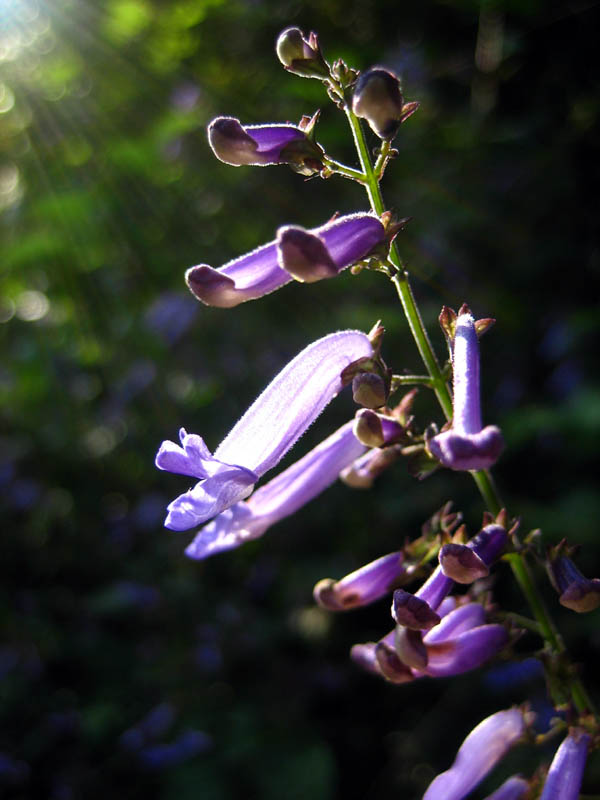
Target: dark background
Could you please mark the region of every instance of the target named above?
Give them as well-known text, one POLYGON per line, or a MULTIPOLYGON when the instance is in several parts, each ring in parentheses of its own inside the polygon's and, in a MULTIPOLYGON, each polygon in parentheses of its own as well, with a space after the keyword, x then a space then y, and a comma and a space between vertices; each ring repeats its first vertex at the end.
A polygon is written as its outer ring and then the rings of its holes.
MULTIPOLYGON (((184 479, 154 470, 154 453, 183 424, 214 448, 269 379, 307 343, 338 328, 368 328, 381 317, 388 331, 383 354, 396 371, 422 369, 391 286, 378 274, 349 275, 310 286, 295 285, 232 310, 208 309, 195 302, 182 283, 185 268, 200 261, 217 266, 272 238, 279 224, 320 225, 334 213, 366 209, 361 188, 341 179, 305 181, 284 167, 234 169, 213 159, 204 128, 216 114, 234 115, 244 122, 293 121, 322 107, 318 138, 335 158, 356 163, 345 119, 326 99, 320 83, 286 74, 274 56, 274 38, 289 23, 318 31, 327 58, 345 57, 357 69, 382 64, 401 75, 406 98, 422 104, 396 139, 400 154, 383 181, 387 204, 414 221, 397 239, 439 354, 444 345, 435 321, 441 305, 469 302, 477 316, 499 319, 482 343, 484 418, 501 425, 509 446, 495 472, 506 502, 527 529, 542 527, 549 542, 566 536, 584 546, 579 562, 590 577, 600 573, 598 534, 600 499, 593 484, 600 427, 600 387, 597 376, 599 247, 597 238, 598 130, 597 3, 524 0, 420 2, 194 0, 0 0, 0 338, 2 594, 0 793, 9 798, 133 798, 174 800, 419 798, 432 776, 448 766, 463 736, 485 715, 528 699, 545 718, 544 682, 534 668, 501 663, 457 679, 394 687, 360 671, 347 657, 351 644, 378 638, 390 629, 388 602, 336 618, 314 608, 311 589, 322 576, 339 577, 418 534, 421 524, 450 497, 475 533, 484 508, 469 477, 440 471, 420 484, 399 464, 365 494, 338 485, 256 543, 200 564, 182 556, 190 536, 163 530, 164 506, 187 486, 184 479)), ((545 593, 591 689, 597 693, 598 613, 580 617, 561 608, 540 571, 545 593)), ((474 797, 482 797, 517 769, 529 776, 554 750, 517 749, 474 797)), ((346 395, 333 403, 285 462, 295 459, 354 413, 346 395)), ((497 596, 507 609, 527 613, 504 564, 497 569, 497 596)), ((441 417, 424 390, 415 406, 421 422, 441 417)), ((600 763, 592 757, 585 791, 598 791, 600 763)), ((533 636, 519 643, 522 654, 538 646, 533 636)))

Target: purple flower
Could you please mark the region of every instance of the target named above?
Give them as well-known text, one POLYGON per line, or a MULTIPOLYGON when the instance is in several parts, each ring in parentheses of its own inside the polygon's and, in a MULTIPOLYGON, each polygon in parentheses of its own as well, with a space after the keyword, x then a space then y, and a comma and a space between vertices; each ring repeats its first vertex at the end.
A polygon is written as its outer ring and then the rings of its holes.
POLYGON ((368 407, 360 410, 356 413, 354 432, 358 439, 368 446, 373 447, 380 447, 398 442, 401 437, 405 434, 405 428, 393 417, 377 413, 368 407))
POLYGON ((429 628, 424 635, 416 627, 410 628, 399 626, 376 643, 369 643, 353 647, 351 653, 352 658, 370 671, 380 674, 395 683, 402 683, 427 676, 435 678, 461 674, 481 666, 507 644, 508 636, 505 627, 495 624, 485 624, 485 613, 483 607, 477 603, 456 606, 452 598, 446 598, 438 607, 440 621, 424 620, 429 628))
POLYGON ((432 438, 428 444, 429 450, 443 465, 454 470, 475 470, 487 468, 494 464, 503 448, 503 439, 499 428, 495 426, 482 427, 480 403, 479 350, 478 340, 474 319, 470 313, 460 313, 456 321, 452 349, 453 375, 453 414, 452 427, 432 438))
POLYGON ((489 567, 500 555, 506 546, 508 539, 507 531, 500 525, 491 524, 486 526, 466 545, 451 543, 442 547, 439 553, 439 562, 444 574, 459 583, 467 584, 482 577, 489 575, 489 567))
POLYGON ((590 740, 590 736, 580 729, 571 728, 568 735, 558 748, 551 765, 544 786, 540 800, 575 800, 579 797, 590 740))
POLYGON ((570 549, 564 540, 553 549, 549 555, 547 566, 550 579, 560 595, 559 602, 564 606, 579 613, 584 613, 594 610, 600 606, 600 579, 588 579, 580 571, 570 557, 571 547, 570 549))
POLYGON ((373 355, 371 342, 364 333, 357 331, 344 331, 329 335, 311 344, 291 361, 274 379, 242 417, 212 455, 201 438, 180 429, 181 446, 169 441, 163 442, 156 457, 157 468, 197 478, 199 482, 191 489, 174 500, 169 506, 165 526, 176 531, 185 530, 208 520, 246 498, 251 492, 258 478, 274 467, 342 387, 340 372, 352 362, 373 355))
POLYGON ((403 562, 403 554, 401 550, 381 557, 351 573, 338 581, 330 579, 323 579, 316 585, 313 593, 316 601, 323 607, 332 611, 348 610, 372 603, 389 593, 398 583, 406 571, 403 562))
POLYGON ((352 431, 352 422, 348 422, 294 464, 259 489, 245 502, 239 502, 221 513, 200 531, 186 550, 186 555, 195 559, 202 559, 220 552, 235 548, 246 542, 260 537, 272 525, 293 513, 323 491, 336 480, 341 470, 359 456, 365 449, 355 438, 352 431))
POLYGON ((423 796, 423 800, 461 800, 475 788, 508 751, 525 733, 526 725, 523 713, 516 708, 496 713, 482 721, 464 740, 450 769, 438 775, 432 782, 423 796))
POLYGON ((235 166, 249 165, 258 166, 281 164, 290 164, 300 172, 309 175, 319 172, 322 167, 323 150, 301 128, 288 124, 275 124, 242 126, 238 119, 230 117, 218 117, 212 121, 208 127, 208 135, 209 143, 216 157, 224 163, 235 166))
POLYGON ((372 214, 359 213, 341 217, 310 231, 294 226, 286 226, 279 229, 276 240, 230 262, 218 269, 205 265, 194 266, 186 271, 186 281, 191 291, 199 300, 207 305, 226 308, 269 294, 295 278, 300 281, 311 282, 336 275, 340 271, 364 258, 385 241, 385 233, 382 223, 372 214))

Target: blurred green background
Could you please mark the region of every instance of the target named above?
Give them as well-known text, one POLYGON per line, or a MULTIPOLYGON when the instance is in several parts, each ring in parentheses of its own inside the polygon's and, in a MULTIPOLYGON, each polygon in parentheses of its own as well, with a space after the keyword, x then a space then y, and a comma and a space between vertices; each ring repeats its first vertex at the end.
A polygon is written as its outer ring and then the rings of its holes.
MULTIPOLYGON (((395 688, 361 672, 347 659, 351 644, 378 638, 390 629, 388 602, 336 618, 313 607, 311 591, 318 578, 341 576, 418 534, 422 522, 451 497, 475 533, 483 506, 467 476, 440 472, 419 484, 399 464, 365 494, 340 485, 253 544, 200 564, 182 556, 190 536, 162 529, 165 504, 187 487, 184 479, 154 470, 154 452, 182 426, 203 436, 213 449, 268 380, 307 343, 338 328, 369 328, 380 317, 388 330, 383 355, 396 371, 421 369, 393 290, 381 275, 366 273, 307 286, 291 285, 268 297, 228 311, 204 308, 185 290, 183 270, 195 263, 221 264, 272 238, 279 224, 322 225, 333 213, 366 209, 361 188, 340 179, 306 181, 285 168, 235 169, 213 159, 204 128, 214 115, 234 115, 244 123, 293 121, 322 108, 317 137, 335 158, 356 163, 344 118, 326 99, 320 83, 286 74, 274 56, 274 38, 288 24, 318 31, 327 58, 343 57, 357 69, 382 64, 401 75, 406 98, 422 104, 397 137, 399 155, 383 181, 387 204, 413 220, 397 242, 414 275, 414 290, 441 355, 444 346, 435 322, 441 306, 469 302, 477 316, 499 319, 483 342, 484 420, 502 425, 509 445, 495 472, 509 508, 554 541, 566 536, 583 545, 582 564, 590 576, 600 574, 597 534, 600 503, 594 480, 600 425, 600 383, 597 378, 599 245, 597 235, 599 76, 597 55, 598 3, 532 0, 387 2, 359 0, 0 0, 0 400, 2 541, 0 794, 9 798, 117 798, 175 800, 419 798, 432 775, 448 766, 459 743, 482 716, 528 698, 544 718, 544 685, 536 670, 497 665, 460 678, 395 688)), ((597 693, 598 616, 579 617, 559 607, 551 589, 544 590, 586 679, 597 693)), ((350 398, 342 395, 322 416, 285 463, 296 458, 354 413, 350 398)), ((474 797, 482 797, 514 770, 530 775, 551 749, 516 751, 474 797)), ((498 568, 498 597, 511 609, 526 612, 505 567, 498 568)), ((422 423, 441 416, 423 391, 415 408, 422 423)), ((585 791, 600 786, 599 757, 591 759, 585 791)))

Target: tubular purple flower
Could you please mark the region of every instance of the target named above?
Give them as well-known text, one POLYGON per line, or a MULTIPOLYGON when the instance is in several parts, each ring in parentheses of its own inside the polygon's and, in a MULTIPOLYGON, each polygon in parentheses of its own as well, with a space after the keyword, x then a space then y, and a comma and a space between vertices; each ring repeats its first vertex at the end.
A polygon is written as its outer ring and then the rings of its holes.
POLYGON ((505 781, 496 791, 486 797, 485 800, 520 800, 525 797, 529 790, 529 783, 519 776, 512 776, 505 781))
POLYGON ((185 551, 190 558, 203 559, 214 554, 235 548, 264 534, 267 529, 280 520, 292 514, 327 488, 336 480, 341 470, 366 449, 357 441, 352 432, 352 421, 342 427, 299 460, 259 489, 245 502, 239 502, 223 512, 199 531, 195 538, 185 551))
POLYGON ((570 557, 559 553, 549 560, 548 567, 550 578, 560 595, 559 602, 564 606, 579 613, 584 613, 594 610, 600 606, 600 579, 588 579, 580 571, 570 557))
POLYGON ((394 592, 391 612, 393 617, 398 624, 413 630, 427 630, 438 624, 441 617, 436 613, 436 609, 453 588, 454 581, 444 575, 439 565, 429 578, 414 595, 399 588, 394 592))
POLYGON ((495 624, 477 626, 444 640, 439 639, 432 643, 427 634, 423 637, 423 641, 426 646, 428 660, 427 665, 424 669, 425 674, 436 678, 457 675, 477 668, 497 654, 508 643, 508 633, 502 625, 495 624))
POLYGON ((161 469, 198 478, 199 482, 191 489, 174 500, 169 506, 165 526, 178 532, 204 522, 249 496, 258 478, 274 467, 342 387, 340 375, 343 369, 355 360, 373 355, 372 346, 366 334, 358 331, 342 331, 322 338, 307 347, 282 370, 249 408, 212 455, 199 436, 180 431, 181 446, 169 441, 162 444, 156 457, 156 466, 161 469))
POLYGON ((385 230, 379 219, 371 214, 359 213, 341 217, 309 231, 293 226, 279 228, 276 240, 230 262, 217 270, 205 264, 192 267, 186 271, 186 281, 193 294, 206 305, 227 308, 269 294, 295 278, 300 281, 311 282, 333 276, 364 258, 385 241, 385 230))
POLYGON ((368 408, 364 408, 357 412, 355 417, 354 430, 356 437, 366 445, 372 447, 380 447, 397 442, 405 432, 405 428, 395 419, 389 416, 379 414, 368 408))
POLYGON ((339 611, 348 610, 372 603, 389 593, 398 583, 405 573, 402 550, 385 555, 353 572, 338 581, 330 579, 324 579, 318 582, 314 589, 313 595, 318 604, 331 611, 339 611))
POLYGON ((462 800, 471 790, 475 788, 508 751, 524 734, 526 725, 523 713, 516 708, 496 713, 481 722, 464 740, 450 769, 438 775, 432 782, 423 796, 423 800, 462 800))
POLYGON ((579 796, 591 737, 579 728, 571 728, 568 735, 558 748, 551 765, 544 786, 540 800, 577 800, 579 796))
POLYGON ((275 124, 242 126, 238 119, 231 117, 218 117, 208 125, 208 141, 215 155, 220 161, 233 166, 263 166, 288 163, 304 174, 311 175, 321 170, 323 151, 301 128, 288 124, 275 124))
POLYGON ((503 438, 498 426, 489 426, 482 428, 480 403, 479 348, 475 322, 470 313, 461 313, 456 321, 452 352, 453 372, 453 414, 452 427, 432 438, 428 444, 430 452, 445 466, 455 470, 475 470, 488 468, 494 464, 503 449, 503 438))
POLYGON ((451 543, 442 547, 439 553, 439 562, 444 574, 459 583, 467 584, 482 577, 489 575, 489 567, 497 559, 504 549, 508 540, 507 532, 501 525, 491 524, 486 526, 471 540, 465 545, 451 543))

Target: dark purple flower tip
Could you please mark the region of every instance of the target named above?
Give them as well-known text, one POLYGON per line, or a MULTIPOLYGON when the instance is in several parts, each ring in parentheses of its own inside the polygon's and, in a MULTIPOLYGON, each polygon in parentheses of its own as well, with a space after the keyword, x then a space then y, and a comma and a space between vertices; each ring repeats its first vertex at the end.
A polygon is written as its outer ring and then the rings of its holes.
POLYGON ((584 613, 594 610, 600 606, 600 579, 587 579, 580 571, 570 557, 559 554, 550 560, 548 566, 552 582, 560 593, 559 602, 564 606, 579 613, 584 613))
POLYGON ((577 800, 579 796, 591 737, 579 728, 570 728, 569 734, 559 747, 555 755, 549 770, 540 799, 541 800, 577 800))
POLYGON ((401 438, 405 431, 402 425, 393 418, 376 413, 370 409, 361 409, 356 413, 354 424, 354 433, 357 439, 369 447, 381 447, 395 443, 401 438))
POLYGON ((404 103, 400 88, 400 84, 396 75, 382 68, 375 68, 363 72, 357 81, 353 96, 352 107, 356 115, 367 120, 371 128, 381 139, 390 140, 394 138, 403 119, 403 109, 404 103))
POLYGON ((525 731, 525 721, 523 713, 517 709, 498 712, 482 721, 464 740, 451 767, 434 779, 423 796, 423 800, 463 800, 483 779, 523 735, 525 731))
POLYGON ((478 579, 489 575, 489 569, 483 561, 472 549, 467 546, 454 543, 450 543, 441 548, 439 555, 439 563, 445 575, 458 583, 465 584, 471 583, 478 579))
POLYGON ((414 676, 411 670, 399 657, 393 646, 387 640, 387 636, 375 645, 374 652, 377 666, 380 673, 386 680, 396 684, 403 684, 414 680, 414 676))
POLYGON ((503 435, 498 427, 490 425, 486 427, 478 433, 462 433, 452 429, 441 433, 431 439, 428 443, 428 447, 433 456, 439 460, 444 466, 454 470, 476 470, 489 468, 496 462, 504 447, 503 435))
POLYGON ((295 27, 289 27, 279 34, 276 45, 276 50, 279 60, 287 70, 302 77, 323 79, 329 77, 329 69, 322 56, 317 36, 313 31, 306 40, 301 30, 295 27))
POLYGON ((196 298, 208 306, 223 308, 231 308, 247 300, 262 296, 288 282, 289 278, 282 274, 279 280, 273 280, 267 291, 256 285, 249 289, 245 289, 236 284, 236 281, 227 275, 207 265, 198 265, 187 270, 185 277, 187 285, 196 298))
POLYGON ((440 617, 430 606, 426 601, 412 594, 401 589, 397 589, 394 593, 391 612, 394 619, 398 624, 413 630, 428 630, 437 625, 440 621, 440 617))
POLYGON ((523 800, 529 791, 530 787, 528 781, 519 776, 512 776, 505 781, 496 791, 486 797, 485 800, 523 800))
POLYGON ((397 551, 384 556, 366 565, 337 581, 330 579, 323 579, 315 586, 313 595, 318 604, 331 611, 343 611, 367 605, 383 597, 395 587, 405 573, 402 551, 397 551))
MULTIPOLYGON (((278 124, 242 126, 237 118, 227 117, 219 117, 212 121, 208 127, 208 135, 209 143, 216 157, 223 162, 235 166, 249 165, 262 166, 286 163, 301 167, 307 162, 318 162, 322 154, 321 148, 310 140, 300 128, 286 124, 278 124)), ((309 175, 319 170, 315 168, 309 171, 309 175)))
POLYGON ((405 627, 397 626, 395 640, 394 644, 396 652, 401 661, 409 667, 420 671, 425 670, 428 664, 428 652, 423 640, 421 632, 417 630, 410 630, 405 627))
POLYGON ((309 283, 336 276, 338 272, 338 267, 329 253, 322 239, 300 227, 294 226, 286 226, 277 231, 277 252, 279 265, 294 278, 299 281, 309 283))

